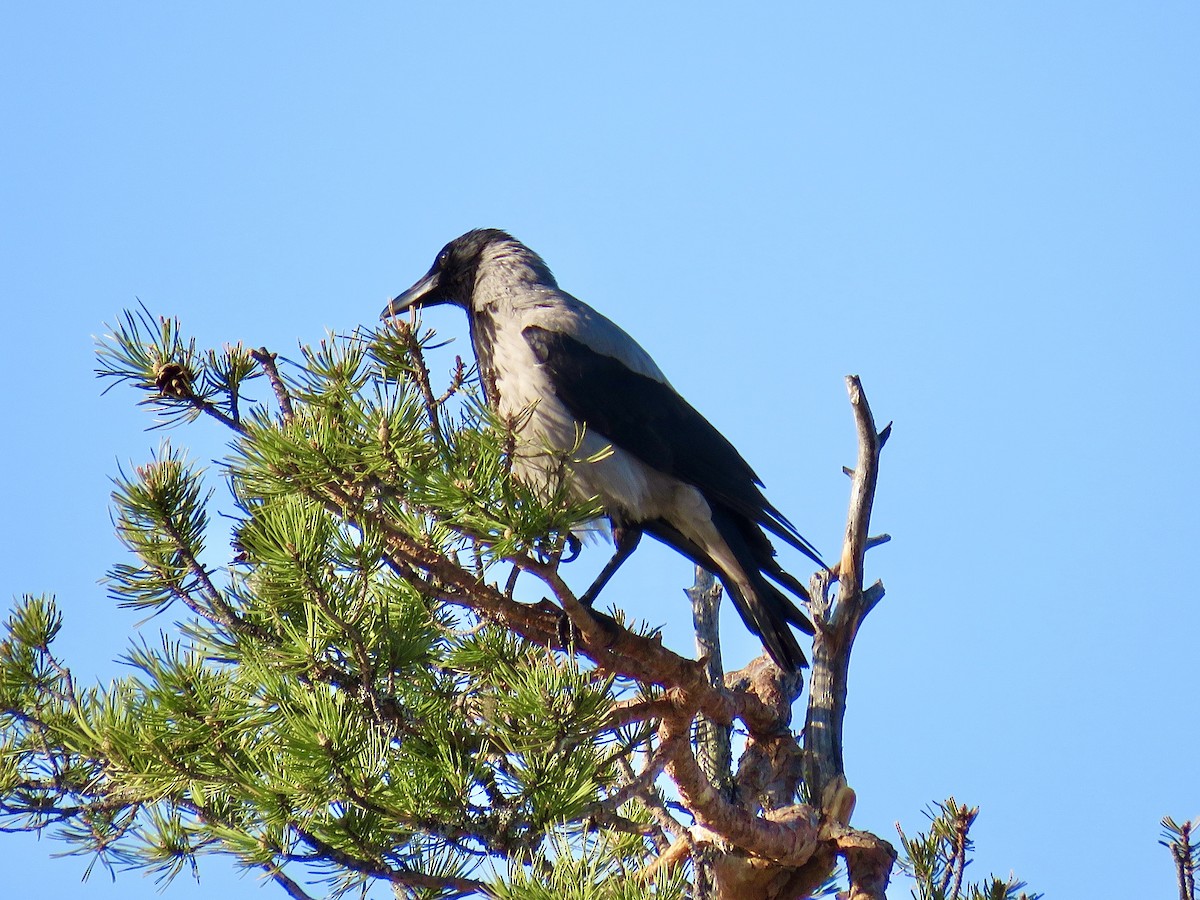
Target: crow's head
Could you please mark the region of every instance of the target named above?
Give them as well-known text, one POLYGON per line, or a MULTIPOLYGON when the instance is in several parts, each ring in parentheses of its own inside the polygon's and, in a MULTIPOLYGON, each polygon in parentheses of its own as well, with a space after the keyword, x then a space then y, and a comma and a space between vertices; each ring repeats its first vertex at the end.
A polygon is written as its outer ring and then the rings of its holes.
POLYGON ((450 303, 467 309, 472 307, 475 292, 482 272, 501 269, 510 270, 518 277, 520 269, 537 279, 553 284, 553 278, 541 258, 507 233, 498 229, 475 229, 453 240, 442 248, 428 272, 414 285, 393 299, 381 314, 381 319, 394 316, 410 308, 450 303))

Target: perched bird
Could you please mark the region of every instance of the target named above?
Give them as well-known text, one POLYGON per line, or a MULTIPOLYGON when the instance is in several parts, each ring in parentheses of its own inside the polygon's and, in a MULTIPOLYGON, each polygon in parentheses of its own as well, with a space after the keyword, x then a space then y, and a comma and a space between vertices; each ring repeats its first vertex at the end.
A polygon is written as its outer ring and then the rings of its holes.
POLYGON ((763 495, 760 480, 732 444, 675 391, 646 351, 614 323, 560 288, 543 258, 503 231, 480 228, 447 243, 422 279, 390 302, 380 318, 392 317, 410 308, 450 303, 465 309, 488 403, 502 417, 520 421, 514 473, 528 484, 546 484, 564 451, 573 451, 569 467, 570 488, 582 497, 598 497, 612 525, 616 553, 580 600, 589 605, 646 532, 720 577, 748 629, 760 637, 775 664, 790 672, 808 665, 791 626, 812 635, 813 627, 801 610, 772 581, 807 601, 805 586, 781 568, 765 529, 823 566, 815 549, 763 495))

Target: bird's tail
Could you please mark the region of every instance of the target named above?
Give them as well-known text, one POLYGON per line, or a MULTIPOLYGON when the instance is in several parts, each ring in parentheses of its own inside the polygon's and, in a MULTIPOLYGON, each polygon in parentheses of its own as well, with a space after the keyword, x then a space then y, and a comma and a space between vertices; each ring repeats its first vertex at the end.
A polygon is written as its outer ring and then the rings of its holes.
POLYGON ((814 633, 813 625, 793 600, 768 579, 767 575, 806 601, 809 595, 802 584, 779 565, 770 542, 757 525, 746 518, 717 509, 713 509, 713 522, 738 564, 740 572, 718 572, 730 593, 735 606, 748 629, 759 636, 772 659, 782 669, 792 672, 807 667, 808 663, 792 628, 796 627, 810 635, 814 633))
POLYGON ((792 630, 793 626, 810 635, 814 633, 813 625, 792 599, 768 580, 768 576, 800 598, 808 600, 808 593, 800 582, 781 567, 774 557, 774 550, 765 534, 752 520, 735 512, 713 505, 712 521, 726 548, 703 547, 664 518, 650 520, 640 523, 645 532, 664 542, 719 577, 747 628, 760 639, 776 664, 785 671, 796 671, 807 666, 807 660, 792 630))

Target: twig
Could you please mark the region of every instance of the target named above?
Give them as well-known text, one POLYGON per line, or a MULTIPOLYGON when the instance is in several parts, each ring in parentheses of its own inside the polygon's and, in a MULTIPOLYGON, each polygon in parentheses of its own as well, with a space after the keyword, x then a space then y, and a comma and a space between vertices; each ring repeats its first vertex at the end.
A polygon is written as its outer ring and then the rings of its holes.
POLYGON ((404 866, 389 866, 380 861, 356 857, 329 844, 293 821, 288 825, 300 839, 322 856, 347 869, 369 876, 386 880, 395 886, 441 891, 453 891, 452 896, 465 896, 481 891, 486 887, 484 883, 474 879, 457 876, 440 876, 423 873, 404 866))
POLYGON ((978 807, 971 808, 960 807, 954 822, 955 831, 954 836, 954 854, 952 866, 953 874, 953 884, 949 896, 953 900, 957 900, 961 895, 962 880, 967 862, 966 856, 969 845, 968 837, 970 828, 978 812, 978 807))
MULTIPOLYGON (((650 783, 643 786, 638 795, 660 827, 661 831, 669 833, 677 837, 688 835, 687 829, 676 820, 671 814, 658 791, 650 783)), ((618 761, 624 777, 629 781, 640 780, 645 776, 645 771, 641 777, 636 774, 626 759, 622 757, 618 761)), ((662 769, 656 763, 654 769, 656 777, 662 769)), ((666 849, 664 839, 663 846, 659 846, 660 852, 666 849)))
MULTIPOLYGON (((661 746, 650 757, 641 773, 635 773, 625 756, 619 757, 618 762, 626 781, 618 790, 603 800, 600 806, 615 811, 635 795, 645 800, 654 791, 653 784, 666 766, 668 756, 661 746)), ((647 803, 647 806, 655 805, 662 806, 661 801, 656 804, 647 803)), ((671 819, 676 828, 679 826, 671 819)))
POLYGON ((212 581, 207 569, 195 556, 173 518, 167 516, 164 520, 164 527, 175 546, 176 550, 186 563, 189 572, 195 580, 213 612, 212 616, 191 598, 181 586, 171 584, 172 592, 184 602, 191 610, 209 621, 218 622, 233 630, 237 630, 243 626, 251 627, 225 599, 221 592, 212 581))
POLYGON ((301 888, 299 884, 288 876, 278 867, 270 863, 265 863, 261 866, 267 871, 272 879, 282 887, 287 894, 295 900, 314 900, 311 896, 301 888))
POLYGON ((613 703, 604 721, 603 730, 611 730, 637 722, 658 719, 674 710, 676 704, 668 698, 662 697, 652 700, 638 699, 620 700, 613 703))
MULTIPOLYGON (((858 461, 853 478, 849 511, 841 559, 838 565, 840 589, 843 598, 861 594, 863 558, 878 475, 879 454, 881 447, 880 438, 858 376, 848 376, 846 380, 855 420, 859 448, 858 461)), ((853 603, 839 602, 840 624, 849 622, 854 616, 853 603)))
POLYGON ((1194 833, 1200 825, 1200 817, 1194 821, 1185 821, 1178 825, 1170 816, 1162 818, 1163 834, 1159 843, 1169 850, 1175 863, 1180 900, 1196 900, 1195 874, 1200 856, 1200 847, 1195 840, 1194 833))
POLYGON ((434 405, 439 408, 456 394, 461 388, 465 382, 466 378, 466 366, 461 356, 456 355, 455 360, 456 362, 455 369, 452 375, 450 384, 444 392, 434 401, 434 405))
POLYGON ((280 408, 284 422, 289 424, 294 418, 294 412, 290 395, 275 363, 276 355, 268 351, 266 346, 249 352, 251 357, 260 364, 267 376, 280 408))
POLYGON ((429 373, 420 344, 412 324, 401 320, 395 320, 396 331, 408 352, 413 374, 423 400, 431 432, 438 446, 445 449, 446 445, 441 426, 439 411, 439 400, 434 397, 429 373))

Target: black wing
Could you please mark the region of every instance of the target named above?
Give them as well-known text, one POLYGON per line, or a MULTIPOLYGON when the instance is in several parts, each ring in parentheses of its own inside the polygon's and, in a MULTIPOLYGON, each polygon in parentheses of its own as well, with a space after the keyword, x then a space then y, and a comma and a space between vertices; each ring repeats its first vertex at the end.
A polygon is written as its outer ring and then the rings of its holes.
POLYGON ((527 326, 522 333, 539 361, 550 374, 557 396, 578 420, 650 466, 700 489, 706 497, 760 524, 823 566, 815 549, 761 493, 761 481, 731 443, 670 386, 634 371, 615 358, 596 352, 572 336, 535 326, 527 326))

